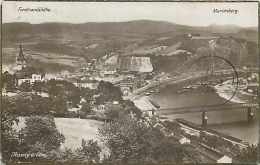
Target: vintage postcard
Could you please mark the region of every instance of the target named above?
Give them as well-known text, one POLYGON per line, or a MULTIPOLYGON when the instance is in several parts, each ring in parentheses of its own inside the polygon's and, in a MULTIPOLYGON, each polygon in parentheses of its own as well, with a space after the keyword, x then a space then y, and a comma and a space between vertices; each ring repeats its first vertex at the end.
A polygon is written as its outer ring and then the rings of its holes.
POLYGON ((258 159, 259 120, 258 107, 259 60, 258 35, 258 2, 104 2, 9 2, 2 3, 2 27, 1 114, 1 164, 90 164, 105 163, 118 164, 137 164, 234 163, 256 163, 258 159))

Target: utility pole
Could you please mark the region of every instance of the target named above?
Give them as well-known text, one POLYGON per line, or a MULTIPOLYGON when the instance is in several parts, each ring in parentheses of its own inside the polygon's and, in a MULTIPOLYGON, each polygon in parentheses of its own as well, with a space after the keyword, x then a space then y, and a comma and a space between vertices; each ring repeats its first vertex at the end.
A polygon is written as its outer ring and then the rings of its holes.
POLYGON ((204 110, 202 113, 202 127, 206 127, 207 125, 208 117, 206 116, 206 112, 204 110))
POLYGON ((247 116, 248 122, 252 122, 254 117, 254 114, 251 107, 248 107, 247 110, 247 116))

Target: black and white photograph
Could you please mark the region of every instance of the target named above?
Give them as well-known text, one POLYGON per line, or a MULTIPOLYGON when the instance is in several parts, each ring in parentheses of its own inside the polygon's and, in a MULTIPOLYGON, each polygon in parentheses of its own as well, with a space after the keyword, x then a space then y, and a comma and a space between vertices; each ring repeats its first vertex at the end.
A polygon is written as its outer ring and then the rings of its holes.
POLYGON ((1 44, 2 48, 1 65, 1 129, 0 164, 6 165, 11 164, 131 164, 209 164, 224 163, 253 164, 258 163, 259 129, 259 99, 258 95, 259 83, 258 2, 87 2, 36 2, 10 1, 2 3, 1 44))

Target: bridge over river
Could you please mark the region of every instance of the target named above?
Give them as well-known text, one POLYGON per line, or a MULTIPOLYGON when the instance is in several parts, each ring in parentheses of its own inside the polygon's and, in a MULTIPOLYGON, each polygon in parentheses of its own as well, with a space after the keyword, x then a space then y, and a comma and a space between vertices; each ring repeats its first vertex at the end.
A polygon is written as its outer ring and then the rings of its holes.
POLYGON ((188 107, 170 108, 158 108, 156 111, 155 109, 151 110, 147 110, 147 111, 151 111, 153 114, 157 113, 161 115, 183 114, 192 113, 202 113, 201 120, 202 120, 202 124, 203 126, 207 125, 208 118, 207 118, 206 114, 207 112, 218 111, 225 111, 232 110, 243 111, 246 113, 248 122, 251 122, 256 114, 257 109, 258 111, 259 106, 258 104, 254 104, 238 103, 230 104, 232 103, 228 103, 226 104, 214 105, 196 106, 188 107))
POLYGON ((159 112, 160 110, 160 114, 180 114, 189 113, 204 112, 219 111, 234 110, 238 110, 253 109, 258 107, 258 104, 250 104, 242 103, 230 104, 226 103, 228 104, 213 105, 197 106, 188 107, 170 108, 166 108, 158 109, 159 112))

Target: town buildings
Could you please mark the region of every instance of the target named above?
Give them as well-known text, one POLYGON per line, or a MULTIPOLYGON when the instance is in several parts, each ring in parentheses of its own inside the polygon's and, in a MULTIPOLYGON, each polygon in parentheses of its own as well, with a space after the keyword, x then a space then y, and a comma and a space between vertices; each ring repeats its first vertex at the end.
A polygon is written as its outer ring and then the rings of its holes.
POLYGON ((44 76, 45 75, 41 74, 34 73, 33 75, 32 73, 30 77, 28 77, 18 78, 17 81, 17 85, 19 86, 23 83, 27 83, 32 84, 37 82, 41 82, 45 81, 44 76))
POLYGON ((98 86, 99 82, 96 80, 92 80, 89 79, 85 80, 78 80, 75 82, 73 82, 74 85, 79 88, 83 88, 96 89, 98 86))

